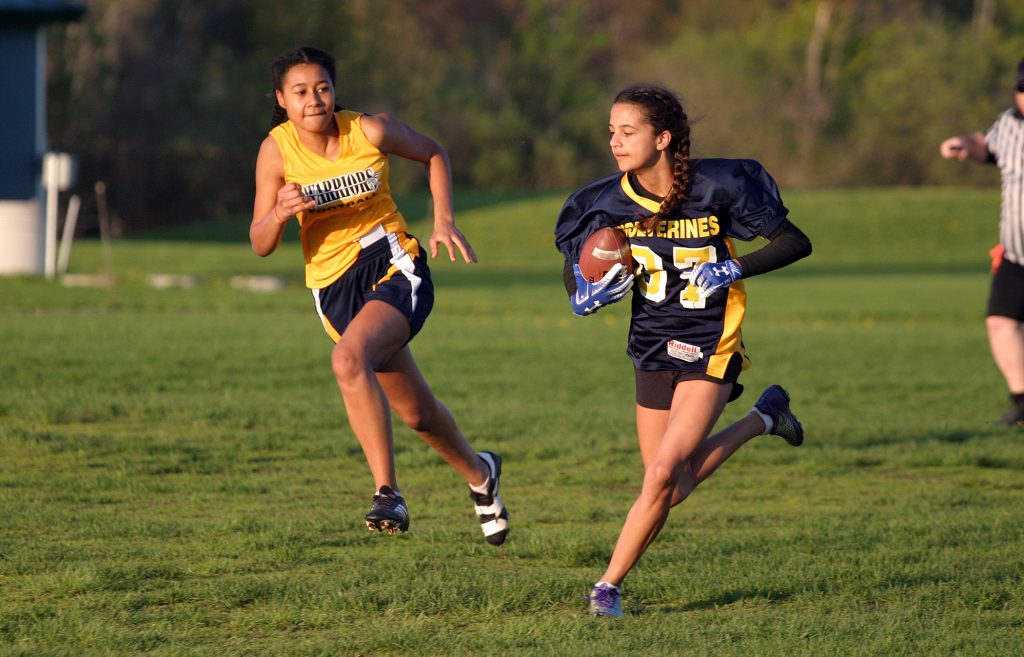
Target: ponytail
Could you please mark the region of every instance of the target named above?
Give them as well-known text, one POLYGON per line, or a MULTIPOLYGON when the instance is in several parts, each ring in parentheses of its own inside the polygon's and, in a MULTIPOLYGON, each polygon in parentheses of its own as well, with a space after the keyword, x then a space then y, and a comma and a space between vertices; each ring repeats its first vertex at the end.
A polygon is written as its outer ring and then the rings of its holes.
POLYGON ((277 102, 275 93, 274 98, 274 104, 271 121, 271 129, 287 121, 288 120, 287 113, 283 107, 277 102))

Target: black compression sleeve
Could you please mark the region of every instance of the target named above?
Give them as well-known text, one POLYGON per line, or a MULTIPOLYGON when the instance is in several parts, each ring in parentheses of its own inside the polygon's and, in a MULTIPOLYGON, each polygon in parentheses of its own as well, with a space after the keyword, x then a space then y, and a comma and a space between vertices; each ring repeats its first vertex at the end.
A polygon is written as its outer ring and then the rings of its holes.
POLYGON ((563 278, 566 289, 569 295, 575 294, 577 290, 577 285, 573 269, 573 264, 571 260, 567 259, 566 258, 563 270, 563 278))
POLYGON ((764 273, 786 266, 811 254, 812 248, 809 238, 798 228, 787 220, 769 238, 769 243, 760 249, 753 252, 737 258, 743 270, 745 278, 764 273))

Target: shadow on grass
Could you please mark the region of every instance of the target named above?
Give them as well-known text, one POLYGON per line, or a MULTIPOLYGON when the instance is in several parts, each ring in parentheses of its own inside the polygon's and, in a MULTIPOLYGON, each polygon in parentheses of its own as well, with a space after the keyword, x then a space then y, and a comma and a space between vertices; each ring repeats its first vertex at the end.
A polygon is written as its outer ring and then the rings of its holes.
MULTIPOLYGON (((896 441, 903 443, 925 444, 934 442, 938 442, 948 444, 962 444, 974 438, 983 437, 988 434, 984 432, 972 431, 961 429, 945 431, 932 431, 900 437, 896 437, 896 441)), ((893 441, 873 441, 875 445, 887 444, 893 441)))
MULTIPOLYGON (((748 589, 735 589, 724 591, 717 595, 679 605, 652 605, 642 606, 637 609, 637 614, 670 614, 712 610, 742 602, 756 602, 774 604, 784 603, 801 595, 812 593, 825 593, 827 587, 823 582, 797 590, 770 590, 760 587, 752 587, 748 589)), ((865 585, 864 595, 884 595, 884 591, 906 591, 947 584, 955 580, 955 576, 949 573, 915 573, 899 572, 899 568, 894 566, 893 571, 883 578, 865 585)))
POLYGON ((793 591, 766 591, 762 589, 754 588, 750 589, 736 589, 723 592, 719 595, 681 605, 664 605, 648 606, 638 609, 639 613, 649 613, 670 614, 687 612, 712 610, 744 601, 764 601, 772 603, 784 602, 797 596, 799 592, 793 591))
POLYGON ((1022 439, 1022 431, 1014 427, 984 427, 977 430, 926 431, 919 433, 889 434, 846 443, 843 448, 855 454, 862 453, 845 461, 847 467, 867 468, 885 466, 890 459, 876 450, 900 446, 912 446, 919 459, 932 460, 935 464, 956 465, 990 469, 1024 471, 1024 460, 1016 450, 1008 451, 1003 449, 1003 440, 1018 441, 1022 439), (939 446, 945 445, 958 448, 948 451, 939 446), (973 441, 975 445, 968 446, 973 441))
POLYGON ((871 449, 899 444, 926 445, 930 443, 941 443, 953 445, 963 444, 973 439, 985 439, 1012 435, 1012 432, 1000 427, 981 427, 976 430, 958 429, 939 431, 927 431, 919 433, 900 433, 879 435, 844 444, 844 448, 855 449, 871 449))

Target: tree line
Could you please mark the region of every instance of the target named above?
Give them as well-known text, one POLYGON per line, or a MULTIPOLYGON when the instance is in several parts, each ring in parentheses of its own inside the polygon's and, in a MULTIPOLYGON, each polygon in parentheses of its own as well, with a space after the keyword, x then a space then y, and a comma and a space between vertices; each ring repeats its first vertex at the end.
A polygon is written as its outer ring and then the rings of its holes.
MULTIPOLYGON (((692 120, 693 155, 759 158, 784 186, 907 185, 994 182, 998 177, 983 168, 958 167, 937 157, 937 144, 948 134, 986 128, 1012 100, 1012 71, 1024 52, 1024 5, 1014 0, 490 0, 295 0, 86 0, 87 13, 81 22, 48 27, 48 122, 51 147, 77 155, 82 187, 103 179, 126 230, 247 215, 251 208, 255 154, 269 126, 272 103, 268 63, 285 48, 306 43, 328 49, 338 58, 338 102, 355 110, 392 113, 441 141, 451 153, 456 187, 501 190, 568 189, 612 170, 605 129, 610 100, 619 89, 635 82, 656 82, 677 91, 692 120)), ((423 185, 422 170, 396 166, 394 183, 399 190, 423 185)))

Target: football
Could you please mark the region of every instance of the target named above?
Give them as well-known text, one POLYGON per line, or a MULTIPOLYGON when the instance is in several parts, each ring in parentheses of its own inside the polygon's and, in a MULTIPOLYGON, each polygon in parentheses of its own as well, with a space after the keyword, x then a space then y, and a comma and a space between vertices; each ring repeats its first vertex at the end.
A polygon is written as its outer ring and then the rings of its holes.
POLYGON ((624 233, 617 229, 610 227, 604 227, 596 231, 587 238, 583 245, 578 264, 582 275, 588 282, 593 283, 599 281, 617 264, 621 263, 626 269, 633 270, 632 258, 628 239, 624 233))

